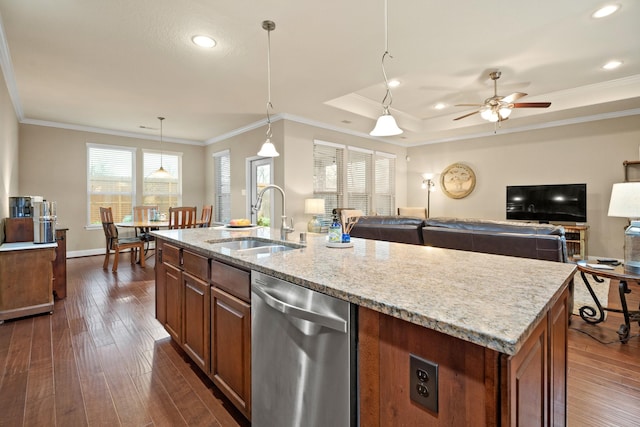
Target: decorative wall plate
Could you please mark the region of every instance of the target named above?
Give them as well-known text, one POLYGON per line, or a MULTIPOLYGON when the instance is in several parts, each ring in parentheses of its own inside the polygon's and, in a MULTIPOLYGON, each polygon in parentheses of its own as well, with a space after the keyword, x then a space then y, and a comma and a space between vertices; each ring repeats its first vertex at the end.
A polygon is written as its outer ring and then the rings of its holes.
POLYGON ((476 182, 476 177, 474 172, 469 166, 459 163, 455 163, 449 166, 440 174, 440 184, 443 191, 449 198, 460 199, 466 197, 474 190, 476 182))

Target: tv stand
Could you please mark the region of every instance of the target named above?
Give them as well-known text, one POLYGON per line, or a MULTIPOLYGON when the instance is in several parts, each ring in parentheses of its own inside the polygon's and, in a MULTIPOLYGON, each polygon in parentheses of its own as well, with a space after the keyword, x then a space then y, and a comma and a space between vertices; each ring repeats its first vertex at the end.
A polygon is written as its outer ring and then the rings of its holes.
POLYGON ((587 225, 563 225, 566 239, 568 260, 572 261, 587 260, 587 255, 588 231, 589 226, 587 225))

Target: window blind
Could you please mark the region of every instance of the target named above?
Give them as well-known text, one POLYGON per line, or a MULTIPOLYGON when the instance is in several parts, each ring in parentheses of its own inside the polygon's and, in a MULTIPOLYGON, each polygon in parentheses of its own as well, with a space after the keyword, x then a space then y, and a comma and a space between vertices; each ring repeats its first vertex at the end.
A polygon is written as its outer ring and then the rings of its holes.
POLYGON ((347 175, 347 203, 349 208, 360 210, 366 215, 370 213, 372 204, 371 200, 373 188, 372 171, 373 152, 368 150, 359 149, 354 147, 348 147, 347 175))
POLYGON ((320 141, 314 141, 314 148, 313 155, 314 161, 313 182, 314 198, 325 199, 325 215, 320 219, 325 223, 329 222, 332 216, 333 209, 339 207, 343 207, 344 198, 343 189, 344 176, 343 167, 344 146, 320 141))
POLYGON ((374 209, 378 215, 394 215, 396 212, 395 197, 395 156, 385 153, 375 152, 375 190, 374 209))
POLYGON ((227 223, 231 220, 231 178, 230 180, 231 166, 230 155, 229 151, 226 151, 214 154, 214 190, 215 194, 214 213, 213 221, 227 223))
POLYGON ((87 181, 88 203, 87 216, 89 225, 96 225, 101 224, 99 208, 104 207, 111 207, 115 222, 121 222, 132 214, 132 208, 135 197, 135 148, 120 147, 92 144, 87 144, 87 181))

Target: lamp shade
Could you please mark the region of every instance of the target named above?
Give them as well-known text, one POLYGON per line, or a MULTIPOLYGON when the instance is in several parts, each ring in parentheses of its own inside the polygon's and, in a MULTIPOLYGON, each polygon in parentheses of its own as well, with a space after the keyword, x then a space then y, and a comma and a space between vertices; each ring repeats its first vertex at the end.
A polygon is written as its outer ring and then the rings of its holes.
POLYGON ((609 208, 607 216, 631 218, 640 218, 640 182, 626 182, 624 183, 618 183, 614 184, 612 189, 609 208))
POLYGON ((318 215, 325 213, 325 199, 305 199, 305 207, 304 212, 305 214, 318 215))
POLYGON ((403 133, 402 129, 399 128, 393 116, 387 112, 386 112, 378 118, 376 124, 374 128, 370 133, 371 136, 391 136, 398 135, 403 133))
POLYGON ((259 152, 258 151, 258 156, 265 157, 278 157, 279 155, 274 145, 270 140, 271 139, 267 139, 263 144, 259 152))

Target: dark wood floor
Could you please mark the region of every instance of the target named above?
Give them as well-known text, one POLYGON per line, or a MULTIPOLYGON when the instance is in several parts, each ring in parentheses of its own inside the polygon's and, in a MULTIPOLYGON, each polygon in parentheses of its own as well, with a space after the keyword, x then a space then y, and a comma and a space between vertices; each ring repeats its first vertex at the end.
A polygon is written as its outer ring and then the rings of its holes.
MULTIPOLYGON (((161 326, 154 319, 153 257, 145 269, 122 262, 116 275, 102 269, 102 257, 68 259, 68 292, 66 300, 56 301, 54 314, 36 316, 6 322, 0 326, 0 426, 81 426, 85 425, 170 426, 235 426, 248 424, 211 383, 190 365, 184 353, 173 345, 161 326)), ((602 344, 577 330, 585 331, 606 342, 616 340, 621 317, 612 313, 604 324, 593 327, 574 316, 569 334, 568 409, 569 426, 640 426, 640 339, 635 335, 626 346, 620 343, 602 344)), ((637 307, 640 300, 640 287, 629 295, 632 307, 637 307)), ((612 286, 610 301, 617 300, 616 286, 612 286)), ((632 334, 637 335, 640 328, 634 323, 632 334)))

